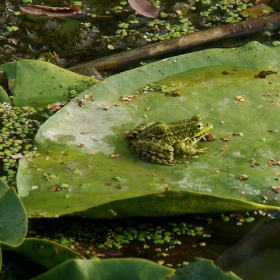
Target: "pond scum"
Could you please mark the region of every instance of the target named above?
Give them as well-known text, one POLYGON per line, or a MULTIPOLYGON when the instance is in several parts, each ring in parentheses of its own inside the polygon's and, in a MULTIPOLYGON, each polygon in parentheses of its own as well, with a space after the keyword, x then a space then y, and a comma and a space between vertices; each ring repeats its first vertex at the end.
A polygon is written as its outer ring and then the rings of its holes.
POLYGON ((19 159, 25 156, 36 154, 36 149, 33 149, 32 142, 41 124, 36 118, 37 111, 30 107, 12 107, 9 103, 0 104, 0 118, 1 122, 0 137, 0 160, 1 172, 0 170, 1 179, 7 183, 11 187, 16 187, 16 172, 18 165, 19 159))

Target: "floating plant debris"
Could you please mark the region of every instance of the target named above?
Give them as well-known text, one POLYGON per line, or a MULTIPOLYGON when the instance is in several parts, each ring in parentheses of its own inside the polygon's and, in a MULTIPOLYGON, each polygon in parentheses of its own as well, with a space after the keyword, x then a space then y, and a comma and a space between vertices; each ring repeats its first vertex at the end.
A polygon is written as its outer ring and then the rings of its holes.
POLYGON ((278 194, 280 193, 280 187, 278 187, 272 186, 273 191, 278 194))
POLYGON ((244 174, 238 174, 238 179, 241 180, 247 180, 248 179, 248 175, 244 174))
POLYGON ((93 94, 88 94, 90 95, 85 95, 84 98, 79 99, 81 98, 79 98, 75 99, 75 102, 79 105, 77 106, 83 107, 86 103, 88 100, 94 101, 94 99, 92 95, 93 94))
POLYGON ((230 141, 230 137, 221 137, 221 140, 225 142, 228 141, 230 141))
POLYGON ((273 165, 279 165, 280 167, 280 160, 278 159, 270 159, 267 164, 270 166, 273 165))
POLYGON ((244 102, 245 100, 245 95, 238 95, 240 96, 235 96, 235 99, 239 101, 240 102, 244 102))
POLYGON ((20 8, 24 13, 32 14, 37 15, 47 15, 51 17, 70 17, 76 15, 76 14, 81 12, 79 7, 78 6, 74 6, 69 8, 65 7, 61 8, 62 7, 53 7, 37 5, 21 5, 20 8))
POLYGON ((155 5, 146 0, 128 0, 128 2, 132 9, 133 9, 138 13, 148 18, 157 18, 159 12, 155 5))
POLYGON ((212 141, 216 139, 216 138, 215 134, 209 134, 205 136, 205 139, 208 141, 212 141))
POLYGON ((121 99, 125 101, 132 101, 132 99, 136 97, 136 95, 123 95, 121 99))
POLYGON ((256 78, 262 78, 262 79, 266 78, 267 75, 277 74, 279 72, 275 71, 270 71, 271 70, 267 71, 261 71, 254 76, 256 78))
POLYGON ((53 103, 48 105, 47 107, 50 111, 54 112, 61 109, 61 108, 66 105, 71 101, 69 100, 66 101, 58 102, 53 103))
POLYGON ((165 96, 170 97, 179 97, 182 95, 175 91, 173 92, 167 92, 163 95, 165 96))
POLYGON ((226 145, 225 145, 221 147, 220 151, 224 152, 229 150, 230 148, 226 145))
POLYGON ((251 158, 250 160, 251 164, 251 167, 258 167, 260 165, 255 159, 251 158))

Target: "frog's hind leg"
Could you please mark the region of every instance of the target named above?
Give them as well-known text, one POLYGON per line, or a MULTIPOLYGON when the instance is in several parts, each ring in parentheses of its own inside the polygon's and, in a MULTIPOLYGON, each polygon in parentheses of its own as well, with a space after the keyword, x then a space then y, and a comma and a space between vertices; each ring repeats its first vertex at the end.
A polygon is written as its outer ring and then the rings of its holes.
POLYGON ((137 141, 132 141, 131 146, 133 152, 142 159, 146 161, 163 164, 169 165, 173 165, 176 163, 174 159, 174 148, 170 145, 164 145, 164 147, 161 143, 152 141, 143 140, 143 141, 139 140, 137 141))

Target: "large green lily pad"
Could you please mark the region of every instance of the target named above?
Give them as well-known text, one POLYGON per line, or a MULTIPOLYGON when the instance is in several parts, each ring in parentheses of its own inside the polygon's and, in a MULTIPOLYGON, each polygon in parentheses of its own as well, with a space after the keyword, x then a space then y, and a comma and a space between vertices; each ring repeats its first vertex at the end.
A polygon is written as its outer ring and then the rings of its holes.
POLYGON ((110 280, 119 279, 158 279, 156 280, 165 279, 172 279, 176 280, 187 279, 199 279, 206 280, 210 279, 231 280, 237 280, 242 279, 231 272, 223 273, 221 269, 215 266, 212 261, 198 258, 192 263, 176 270, 160 265, 154 263, 148 260, 132 258, 128 259, 125 258, 121 259, 93 260, 70 260, 54 268, 43 274, 32 279, 36 280, 59 279, 63 278, 72 279, 79 279, 83 280, 90 279, 110 280))
MULTIPOLYGON (((44 106, 47 104, 58 101, 70 100, 71 94, 77 94, 88 88, 94 83, 99 82, 96 79, 80 75, 61 68, 47 62, 36 60, 20 60, 22 61, 11 62, 0 65, 0 71, 4 72, 8 79, 9 90, 13 95, 13 104, 16 106, 26 106, 26 105, 35 107, 44 106)), ((7 93, 0 87, 0 102, 7 102, 9 99, 7 93)))
POLYGON ((280 144, 279 129, 280 124, 279 111, 279 47, 272 48, 253 42, 241 48, 231 49, 215 49, 174 57, 111 77, 88 90, 49 119, 40 129, 35 140, 41 154, 32 161, 21 160, 17 178, 19 193, 30 215, 57 215, 78 212, 88 217, 108 218, 147 215, 153 216, 181 214, 192 212, 250 211, 254 209, 275 209, 279 206, 278 195, 271 189, 279 175, 280 144), (174 166, 168 166, 146 162, 133 155, 123 132, 132 129, 142 122, 153 121, 174 121, 188 118, 199 114, 204 120, 213 123, 216 141, 199 142, 198 147, 208 147, 208 153, 188 159, 189 164, 178 164, 174 166), (140 93, 130 101, 122 101, 121 96, 134 94, 136 90, 154 82, 174 87, 181 97, 169 97, 160 92, 147 92, 140 93), (85 103, 81 99, 88 94, 93 94, 94 102, 87 95, 85 103), (236 96, 243 96, 243 102, 236 96), (223 142, 221 138, 229 141, 223 142))

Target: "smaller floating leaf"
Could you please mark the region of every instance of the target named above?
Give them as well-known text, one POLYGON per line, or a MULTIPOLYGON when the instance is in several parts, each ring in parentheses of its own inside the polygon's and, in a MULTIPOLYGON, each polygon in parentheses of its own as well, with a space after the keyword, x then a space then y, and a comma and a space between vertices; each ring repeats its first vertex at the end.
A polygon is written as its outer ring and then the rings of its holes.
POLYGON ((159 13, 158 10, 155 5, 146 0, 128 0, 128 2, 132 9, 133 9, 138 13, 148 18, 155 18, 157 17, 159 13))
POLYGON ((20 8, 24 13, 30 14, 43 15, 47 15, 51 17, 68 17, 78 14, 76 13, 80 13, 80 8, 76 6, 70 7, 71 8, 63 7, 51 7, 39 5, 21 5, 20 8))
MULTIPOLYGON (((26 234, 27 228, 27 216, 25 210, 21 201, 15 192, 14 188, 9 188, 1 179, 0 181, 0 239, 1 247, 6 244, 13 247, 18 246, 22 243, 26 234)), ((0 253, 1 256, 1 250, 0 253)))
MULTIPOLYGON (((30 105, 38 107, 42 107, 50 105, 49 109, 55 111, 56 107, 62 106, 64 101, 67 103, 72 96, 73 91, 75 91, 77 95, 97 82, 94 78, 86 77, 58 67, 52 64, 43 61, 23 60, 14 62, 2 64, 0 68, 0 74, 2 70, 7 77, 10 91, 13 95, 13 102, 14 106, 30 106, 30 105), (40 80, 35 78, 38 74, 40 72, 40 80), (56 102, 53 106, 49 104, 56 102)), ((7 102, 8 96, 3 98, 0 91, 1 102, 7 102)))

